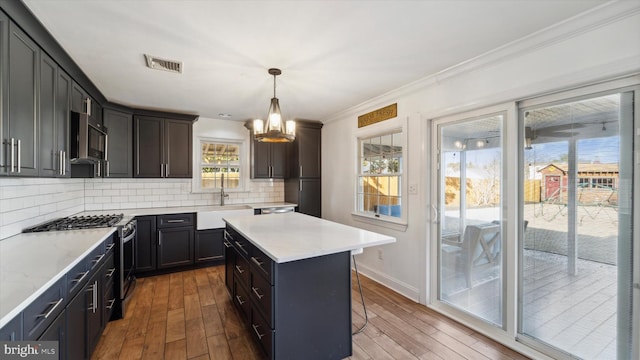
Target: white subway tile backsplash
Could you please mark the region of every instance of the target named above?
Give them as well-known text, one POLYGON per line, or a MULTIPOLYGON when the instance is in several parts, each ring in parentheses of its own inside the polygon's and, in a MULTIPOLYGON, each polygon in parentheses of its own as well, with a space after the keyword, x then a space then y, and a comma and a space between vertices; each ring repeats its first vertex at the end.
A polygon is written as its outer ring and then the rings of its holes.
MULTIPOLYGON (((192 185, 191 179, 83 179, 73 178, 61 179, 39 178, 0 178, 0 240, 14 235, 26 228, 51 219, 73 215, 83 211, 111 210, 138 208, 218 205, 220 201, 219 193, 191 193, 192 185)), ((284 201, 284 182, 279 180, 271 181, 258 181, 248 181, 246 191, 240 192, 230 191, 226 204, 234 204, 284 201)))

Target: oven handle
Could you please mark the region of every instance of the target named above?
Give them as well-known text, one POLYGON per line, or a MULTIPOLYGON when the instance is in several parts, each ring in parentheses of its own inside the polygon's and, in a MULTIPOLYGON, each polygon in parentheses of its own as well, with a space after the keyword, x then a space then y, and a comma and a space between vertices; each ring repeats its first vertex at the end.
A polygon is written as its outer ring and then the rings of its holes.
POLYGON ((137 232, 137 228, 135 226, 133 232, 121 240, 123 244, 126 243, 131 240, 135 237, 137 232))

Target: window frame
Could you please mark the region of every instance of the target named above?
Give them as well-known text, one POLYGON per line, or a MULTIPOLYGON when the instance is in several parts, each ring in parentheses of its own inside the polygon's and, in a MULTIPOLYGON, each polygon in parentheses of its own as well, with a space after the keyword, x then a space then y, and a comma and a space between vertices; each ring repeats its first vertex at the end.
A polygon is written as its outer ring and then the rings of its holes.
POLYGON ((408 145, 407 124, 406 120, 395 118, 359 129, 354 133, 353 156, 354 160, 353 197, 353 206, 351 214, 354 220, 370 224, 384 227, 400 231, 406 231, 408 224, 408 172, 407 174, 408 164, 407 151, 408 145), (393 174, 400 177, 399 183, 400 189, 399 194, 401 209, 401 216, 397 217, 381 214, 379 216, 369 213, 359 211, 359 183, 361 176, 367 176, 361 172, 360 155, 360 145, 362 140, 377 137, 398 133, 402 140, 402 144, 401 158, 399 172, 393 174))
POLYGON ((242 192, 246 191, 246 185, 249 174, 249 170, 245 163, 247 162, 246 155, 246 141, 241 139, 231 139, 204 137, 197 137, 197 152, 195 158, 196 160, 194 166, 195 169, 193 179, 193 193, 217 193, 220 191, 220 187, 212 188, 202 188, 202 172, 201 170, 203 166, 210 166, 212 165, 203 163, 202 158, 202 147, 204 143, 214 143, 219 144, 234 145, 238 146, 239 152, 239 161, 238 161, 240 170, 239 185, 235 188, 225 188, 225 192, 242 192))

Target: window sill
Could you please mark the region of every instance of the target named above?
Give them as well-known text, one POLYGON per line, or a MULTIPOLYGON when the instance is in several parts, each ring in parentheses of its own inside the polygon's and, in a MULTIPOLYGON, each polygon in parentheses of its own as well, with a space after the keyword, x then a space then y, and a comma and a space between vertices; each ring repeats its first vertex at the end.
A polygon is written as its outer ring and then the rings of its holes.
POLYGON ((401 219, 395 219, 388 217, 376 217, 364 215, 357 213, 352 213, 352 216, 355 221, 361 222, 394 230, 398 231, 405 232, 408 226, 407 222, 401 219))

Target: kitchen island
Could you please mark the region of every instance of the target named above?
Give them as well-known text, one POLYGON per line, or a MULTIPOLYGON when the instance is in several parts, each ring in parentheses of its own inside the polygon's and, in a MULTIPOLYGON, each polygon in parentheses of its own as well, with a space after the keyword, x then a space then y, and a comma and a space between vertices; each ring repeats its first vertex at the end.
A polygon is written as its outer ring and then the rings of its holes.
POLYGON ((282 215, 259 216, 239 216, 226 218, 225 247, 226 286, 244 321, 268 358, 275 359, 341 359, 352 355, 351 324, 351 253, 367 247, 396 242, 393 237, 297 213, 287 213, 282 215))

